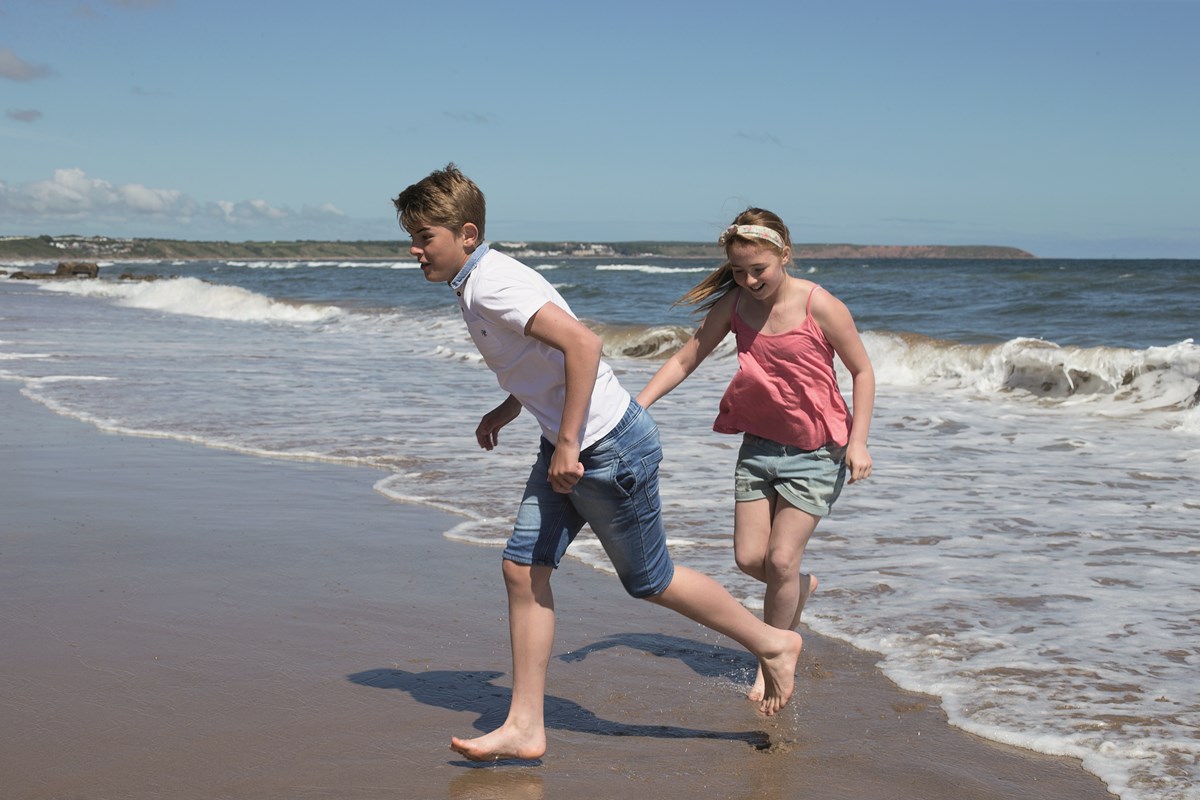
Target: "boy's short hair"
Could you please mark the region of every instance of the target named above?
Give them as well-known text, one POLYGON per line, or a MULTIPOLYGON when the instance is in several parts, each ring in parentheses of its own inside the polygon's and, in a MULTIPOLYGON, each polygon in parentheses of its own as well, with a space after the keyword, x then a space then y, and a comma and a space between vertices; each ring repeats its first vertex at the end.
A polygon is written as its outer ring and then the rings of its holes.
POLYGON ((483 240, 486 209, 484 195, 477 185, 463 174, 454 163, 449 163, 445 168, 433 172, 418 182, 407 187, 393 200, 400 224, 410 234, 424 225, 440 225, 459 232, 466 223, 472 223, 477 227, 479 240, 483 240))

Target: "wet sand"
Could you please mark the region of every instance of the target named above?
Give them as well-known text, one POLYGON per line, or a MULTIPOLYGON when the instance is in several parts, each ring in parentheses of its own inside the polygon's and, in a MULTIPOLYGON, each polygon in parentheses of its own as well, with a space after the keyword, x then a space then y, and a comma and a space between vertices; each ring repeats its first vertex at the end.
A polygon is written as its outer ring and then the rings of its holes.
POLYGON ((0 728, 0 793, 6 800, 243 798, 254 800, 321 798, 475 799, 620 797, 869 800, 1112 798, 1078 763, 987 742, 950 727, 934 698, 900 691, 875 669, 875 656, 806 632, 795 700, 775 719, 758 716, 743 695, 754 665, 737 645, 663 609, 625 597, 617 580, 569 559, 554 578, 559 628, 549 674, 547 709, 549 752, 539 761, 477 766, 447 749, 450 735, 473 736, 500 724, 508 704, 510 666, 499 550, 450 542, 442 534, 457 518, 424 508, 395 504, 371 490, 376 471, 324 464, 267 460, 165 440, 111 435, 51 413, 0 383, 0 728))

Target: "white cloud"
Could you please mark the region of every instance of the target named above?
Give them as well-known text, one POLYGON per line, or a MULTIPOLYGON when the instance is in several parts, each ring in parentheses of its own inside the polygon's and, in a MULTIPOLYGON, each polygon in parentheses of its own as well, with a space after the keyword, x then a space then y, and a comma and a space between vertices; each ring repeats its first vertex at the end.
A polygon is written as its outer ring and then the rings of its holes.
POLYGON ((457 121, 473 124, 486 125, 493 123, 496 117, 491 113, 470 111, 444 111, 444 116, 457 121))
POLYGON ((166 214, 187 200, 178 190, 153 189, 137 184, 129 184, 116 189, 121 201, 126 207, 135 212, 157 214, 166 214))
POLYGON ((266 220, 283 220, 292 215, 287 211, 273 207, 265 201, 260 199, 247 200, 249 201, 234 202, 222 200, 212 204, 210 210, 215 211, 228 222, 236 223, 245 222, 254 222, 266 220))
POLYGON ((285 207, 277 207, 262 199, 238 201, 222 200, 200 203, 177 189, 155 188, 136 183, 119 185, 89 176, 81 168, 55 169, 52 179, 15 185, 0 181, 0 215, 11 221, 24 220, 21 224, 67 222, 105 228, 113 227, 132 228, 168 225, 182 233, 198 224, 213 234, 221 231, 210 229, 214 224, 229 233, 275 230, 282 234, 287 228, 314 221, 337 224, 346 220, 345 213, 330 203, 303 207, 299 213, 285 207))
POLYGON ((767 131, 751 132, 739 130, 735 137, 752 142, 762 144, 769 144, 781 147, 785 146, 782 140, 777 136, 767 131))
POLYGON ((80 219, 93 215, 101 217, 122 216, 132 214, 185 215, 191 212, 195 204, 176 190, 151 189, 139 184, 116 186, 107 181, 89 178, 82 169, 58 169, 50 180, 33 182, 15 187, 0 183, 0 210, 20 216, 31 216, 67 219, 80 219))
POLYGON ((25 82, 54 75, 54 70, 46 66, 27 62, 17 56, 11 48, 0 48, 0 77, 25 82))
POLYGON ((316 207, 306 206, 302 207, 301 216, 310 219, 345 218, 346 213, 329 202, 316 207))
POLYGON ((43 116, 42 112, 36 109, 10 109, 6 111, 6 116, 13 120, 21 122, 35 122, 43 116))

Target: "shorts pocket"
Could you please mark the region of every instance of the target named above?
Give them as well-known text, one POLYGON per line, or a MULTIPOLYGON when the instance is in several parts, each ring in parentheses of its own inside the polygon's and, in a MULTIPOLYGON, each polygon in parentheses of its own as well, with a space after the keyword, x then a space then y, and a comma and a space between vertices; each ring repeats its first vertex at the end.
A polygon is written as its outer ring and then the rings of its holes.
POLYGON ((657 496, 658 489, 658 468, 663 458, 662 449, 655 448, 652 452, 637 459, 619 458, 613 481, 624 497, 631 498, 641 490, 649 497, 657 496))

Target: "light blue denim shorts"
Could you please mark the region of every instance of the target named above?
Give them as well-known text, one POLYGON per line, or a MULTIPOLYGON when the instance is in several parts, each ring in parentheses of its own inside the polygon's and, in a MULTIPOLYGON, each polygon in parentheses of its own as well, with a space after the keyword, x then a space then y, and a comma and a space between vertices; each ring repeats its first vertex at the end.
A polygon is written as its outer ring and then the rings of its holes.
POLYGON ((656 425, 651 416, 633 401, 614 430, 579 454, 585 473, 570 494, 557 493, 549 486, 548 469, 555 446, 542 437, 537 460, 533 465, 512 533, 502 557, 519 564, 557 566, 584 523, 591 526, 630 596, 642 598, 661 594, 671 582, 675 570, 667 549, 659 491, 659 465, 663 457, 656 425))
POLYGON ((735 474, 735 501, 742 502, 781 496, 789 503, 797 508, 819 517, 828 516, 843 487, 846 475, 845 446, 829 445, 813 450, 805 450, 746 433, 740 449, 735 474))

